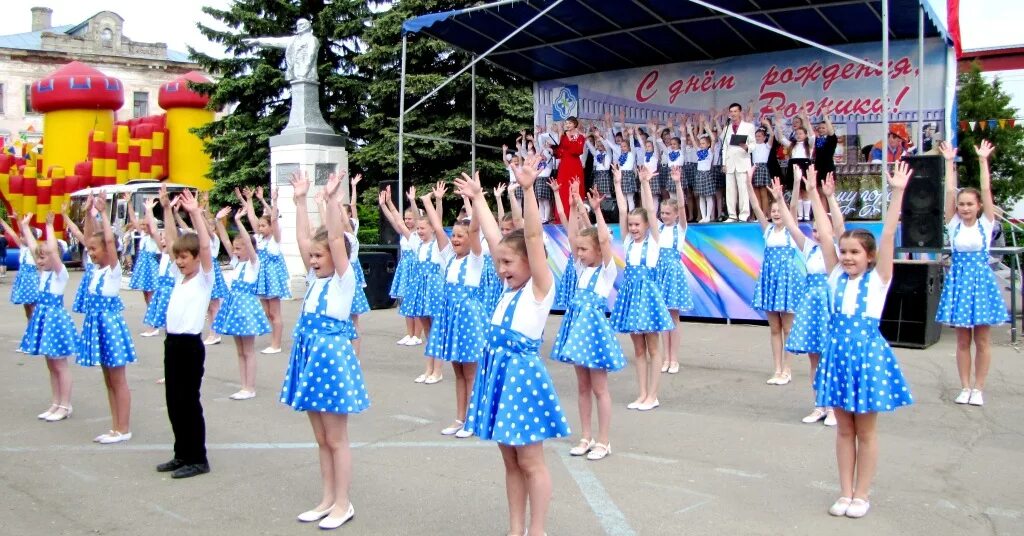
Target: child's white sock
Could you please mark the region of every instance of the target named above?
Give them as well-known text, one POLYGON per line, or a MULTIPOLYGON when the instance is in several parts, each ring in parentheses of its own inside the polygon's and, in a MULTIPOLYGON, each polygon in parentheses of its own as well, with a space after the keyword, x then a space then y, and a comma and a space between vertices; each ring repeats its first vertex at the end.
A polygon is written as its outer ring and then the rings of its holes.
POLYGON ((801 211, 804 219, 810 219, 812 211, 811 210, 811 202, 808 200, 800 200, 801 211))

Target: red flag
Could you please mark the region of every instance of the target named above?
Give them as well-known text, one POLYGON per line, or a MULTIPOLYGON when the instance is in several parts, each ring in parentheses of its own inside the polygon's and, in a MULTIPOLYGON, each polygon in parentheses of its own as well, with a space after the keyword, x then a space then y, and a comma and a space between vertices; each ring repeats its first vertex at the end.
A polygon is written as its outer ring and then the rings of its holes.
POLYGON ((949 34, 954 46, 956 57, 959 61, 962 55, 961 38, 959 19, 959 8, 960 0, 947 0, 947 22, 949 34))

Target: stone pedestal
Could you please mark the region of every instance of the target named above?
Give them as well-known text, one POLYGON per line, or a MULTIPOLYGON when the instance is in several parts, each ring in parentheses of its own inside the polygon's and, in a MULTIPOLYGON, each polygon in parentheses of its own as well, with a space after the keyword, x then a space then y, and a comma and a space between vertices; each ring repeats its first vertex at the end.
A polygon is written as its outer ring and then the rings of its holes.
MULTIPOLYGON (((282 133, 269 139, 271 150, 271 186, 279 192, 280 227, 282 236, 281 247, 289 273, 292 296, 304 296, 306 271, 298 249, 295 231, 296 227, 296 215, 290 176, 297 171, 305 173, 311 184, 307 199, 311 230, 315 230, 320 224, 319 211, 314 200, 315 193, 327 183, 328 175, 348 170, 347 153, 345 149, 346 137, 335 133, 323 118, 319 105, 318 83, 305 81, 292 81, 291 86, 291 107, 289 121, 282 133)), ((347 179, 342 186, 347 192, 349 187, 347 179)))

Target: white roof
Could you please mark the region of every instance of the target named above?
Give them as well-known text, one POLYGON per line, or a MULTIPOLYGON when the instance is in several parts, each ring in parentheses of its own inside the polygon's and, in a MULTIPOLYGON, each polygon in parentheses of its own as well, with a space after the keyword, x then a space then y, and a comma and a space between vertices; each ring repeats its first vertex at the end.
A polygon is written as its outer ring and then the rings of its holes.
POLYGON ((166 186, 169 191, 178 191, 186 189, 195 189, 195 187, 176 183, 172 183, 153 180, 142 180, 140 181, 131 181, 126 184, 121 184, 81 189, 70 194, 71 197, 84 197, 90 194, 95 194, 102 192, 109 194, 131 193, 141 190, 157 190, 162 186, 166 186))

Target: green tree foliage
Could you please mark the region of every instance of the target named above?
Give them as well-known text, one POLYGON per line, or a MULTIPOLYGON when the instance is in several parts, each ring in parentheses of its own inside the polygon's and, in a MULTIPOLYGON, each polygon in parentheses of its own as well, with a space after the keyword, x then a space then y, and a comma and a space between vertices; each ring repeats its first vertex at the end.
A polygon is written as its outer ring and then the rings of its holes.
MULTIPOLYGON (((393 4, 389 10, 378 14, 362 36, 367 49, 355 62, 370 78, 363 129, 365 133, 364 143, 351 157, 373 183, 380 180, 397 178, 397 147, 402 37, 402 22, 413 16, 465 7, 468 2, 447 0, 402 0, 393 4)), ((520 129, 532 127, 532 98, 529 83, 485 62, 476 64, 476 138, 478 143, 499 147, 504 143, 511 143, 520 129)), ((465 140, 470 139, 471 111, 471 77, 468 71, 407 115, 404 132, 465 140)), ((472 60, 469 55, 453 50, 444 42, 418 34, 408 35, 405 106, 410 106, 472 60)), ((407 184, 423 185, 439 180, 450 180, 470 167, 470 148, 466 145, 407 138, 405 142, 404 178, 407 184)), ((499 150, 477 148, 477 162, 485 185, 507 179, 499 150)), ((454 210, 456 203, 447 203, 454 210)))
MULTIPOLYGON (((1014 128, 1000 128, 960 132, 958 140, 959 153, 963 160, 958 170, 958 179, 961 186, 979 186, 979 171, 978 158, 973 148, 984 139, 991 141, 997 148, 990 161, 993 194, 998 205, 1008 208, 1017 200, 1024 196, 1024 131, 1019 125, 1014 128)), ((970 70, 958 76, 958 120, 982 121, 1017 117, 1017 110, 1009 105, 1011 97, 1004 92, 998 78, 989 83, 983 78, 979 67, 975 63, 970 70)))
POLYGON ((321 98, 326 120, 339 132, 357 138, 362 120, 361 104, 365 95, 365 81, 357 72, 354 60, 359 53, 358 40, 370 12, 364 0, 310 0, 292 1, 270 0, 236 0, 227 10, 205 7, 203 11, 224 24, 228 29, 222 32, 199 23, 198 27, 209 40, 224 45, 228 55, 219 59, 189 48, 191 59, 219 78, 216 83, 196 87, 211 95, 211 107, 232 112, 198 130, 198 134, 207 139, 206 150, 213 159, 210 175, 215 184, 211 197, 215 206, 234 202, 232 192, 235 187, 264 185, 269 182, 270 137, 279 133, 287 123, 290 105, 286 92, 288 85, 284 77, 285 59, 283 50, 254 47, 242 41, 246 37, 285 36, 293 33, 299 18, 311 19, 314 34, 321 39, 318 62, 321 98))

